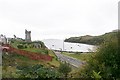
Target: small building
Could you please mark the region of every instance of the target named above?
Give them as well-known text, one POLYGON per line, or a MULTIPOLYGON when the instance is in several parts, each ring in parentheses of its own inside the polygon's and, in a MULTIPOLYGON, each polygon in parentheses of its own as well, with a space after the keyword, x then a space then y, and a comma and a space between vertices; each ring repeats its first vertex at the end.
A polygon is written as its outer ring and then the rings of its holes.
POLYGON ((5 44, 7 44, 7 39, 5 35, 3 36, 1 33, 0 38, 0 45, 5 44))

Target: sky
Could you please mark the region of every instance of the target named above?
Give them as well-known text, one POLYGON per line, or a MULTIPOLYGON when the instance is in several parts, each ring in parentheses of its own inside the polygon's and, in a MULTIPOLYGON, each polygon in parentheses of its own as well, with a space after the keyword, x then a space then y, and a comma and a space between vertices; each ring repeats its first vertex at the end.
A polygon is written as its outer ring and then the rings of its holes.
POLYGON ((0 0, 0 34, 6 35, 6 37, 13 37, 13 35, 17 35, 16 36, 24 39, 25 37, 25 29, 30 30, 31 32, 32 41, 33 40, 54 39, 63 39, 71 37, 87 35, 92 35, 94 36, 103 34, 107 32, 109 32, 118 28, 118 1, 120 0, 0 0))

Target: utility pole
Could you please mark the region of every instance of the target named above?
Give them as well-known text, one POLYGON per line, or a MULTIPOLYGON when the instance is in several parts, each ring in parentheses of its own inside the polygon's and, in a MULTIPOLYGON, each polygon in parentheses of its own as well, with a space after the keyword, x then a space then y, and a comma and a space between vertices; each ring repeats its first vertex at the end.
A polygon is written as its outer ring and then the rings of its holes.
POLYGON ((63 52, 64 50, 64 39, 63 41, 63 52))
POLYGON ((118 42, 120 39, 120 0, 118 3, 118 40, 119 38, 118 42))
POLYGON ((118 31, 120 28, 120 0, 118 3, 118 31))

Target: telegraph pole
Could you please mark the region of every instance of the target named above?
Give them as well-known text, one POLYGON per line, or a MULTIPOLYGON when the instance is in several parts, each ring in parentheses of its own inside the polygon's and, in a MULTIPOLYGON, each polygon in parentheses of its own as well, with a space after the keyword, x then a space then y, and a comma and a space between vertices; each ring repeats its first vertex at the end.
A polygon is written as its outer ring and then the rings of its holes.
POLYGON ((120 0, 118 3, 118 31, 120 28, 120 0))
POLYGON ((64 39, 63 41, 63 52, 64 50, 64 39))

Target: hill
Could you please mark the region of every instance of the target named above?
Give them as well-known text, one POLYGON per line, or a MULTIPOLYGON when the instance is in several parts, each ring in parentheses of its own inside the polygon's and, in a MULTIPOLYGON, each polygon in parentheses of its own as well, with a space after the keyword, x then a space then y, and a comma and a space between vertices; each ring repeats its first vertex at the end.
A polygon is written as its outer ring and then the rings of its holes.
POLYGON ((102 35, 96 36, 87 35, 78 37, 71 37, 67 39, 65 39, 65 42, 70 42, 77 43, 81 43, 93 45, 98 45, 105 41, 112 40, 110 39, 117 38, 117 30, 113 30, 112 32, 109 32, 102 35))
MULTIPOLYGON (((2 55, 2 73, 3 71, 2 76, 4 78, 22 78, 20 77, 27 78, 25 77, 30 78, 30 76, 26 76, 30 73, 32 69, 31 70, 30 68, 30 72, 26 73, 26 71, 29 71, 28 69, 30 66, 31 68, 35 66, 35 70, 37 65, 41 66, 42 71, 50 72, 51 73, 46 74, 50 76, 52 74, 54 74, 54 71, 55 73, 60 64, 55 55, 52 50, 47 49, 43 42, 39 41, 31 42, 28 43, 28 42, 21 41, 13 39, 12 39, 10 43, 11 46, 15 48, 15 51, 11 50, 13 51, 3 52, 2 55), (28 53, 32 55, 32 56, 36 54, 39 55, 47 55, 52 57, 52 60, 51 61, 39 60, 31 59, 29 54, 29 56, 20 54, 19 52, 19 55, 16 51, 18 50, 21 51, 26 51, 31 53, 28 53), (55 68, 53 69, 52 70, 52 72, 49 71, 52 68, 55 68), (28 68, 26 69, 24 71, 24 67, 28 68), (21 68, 22 66, 22 70, 18 68, 21 68), (21 72, 18 71, 23 71, 23 73, 21 72), (37 45, 38 43, 39 45, 39 46, 37 45), (24 75, 22 74, 25 73, 24 75)), ((45 73, 41 73, 39 74, 43 74, 45 73)), ((32 72, 36 72, 34 71, 32 71, 32 72)), ((40 76, 43 77, 45 76, 40 76)), ((22 53, 24 52, 20 52, 22 53)))

